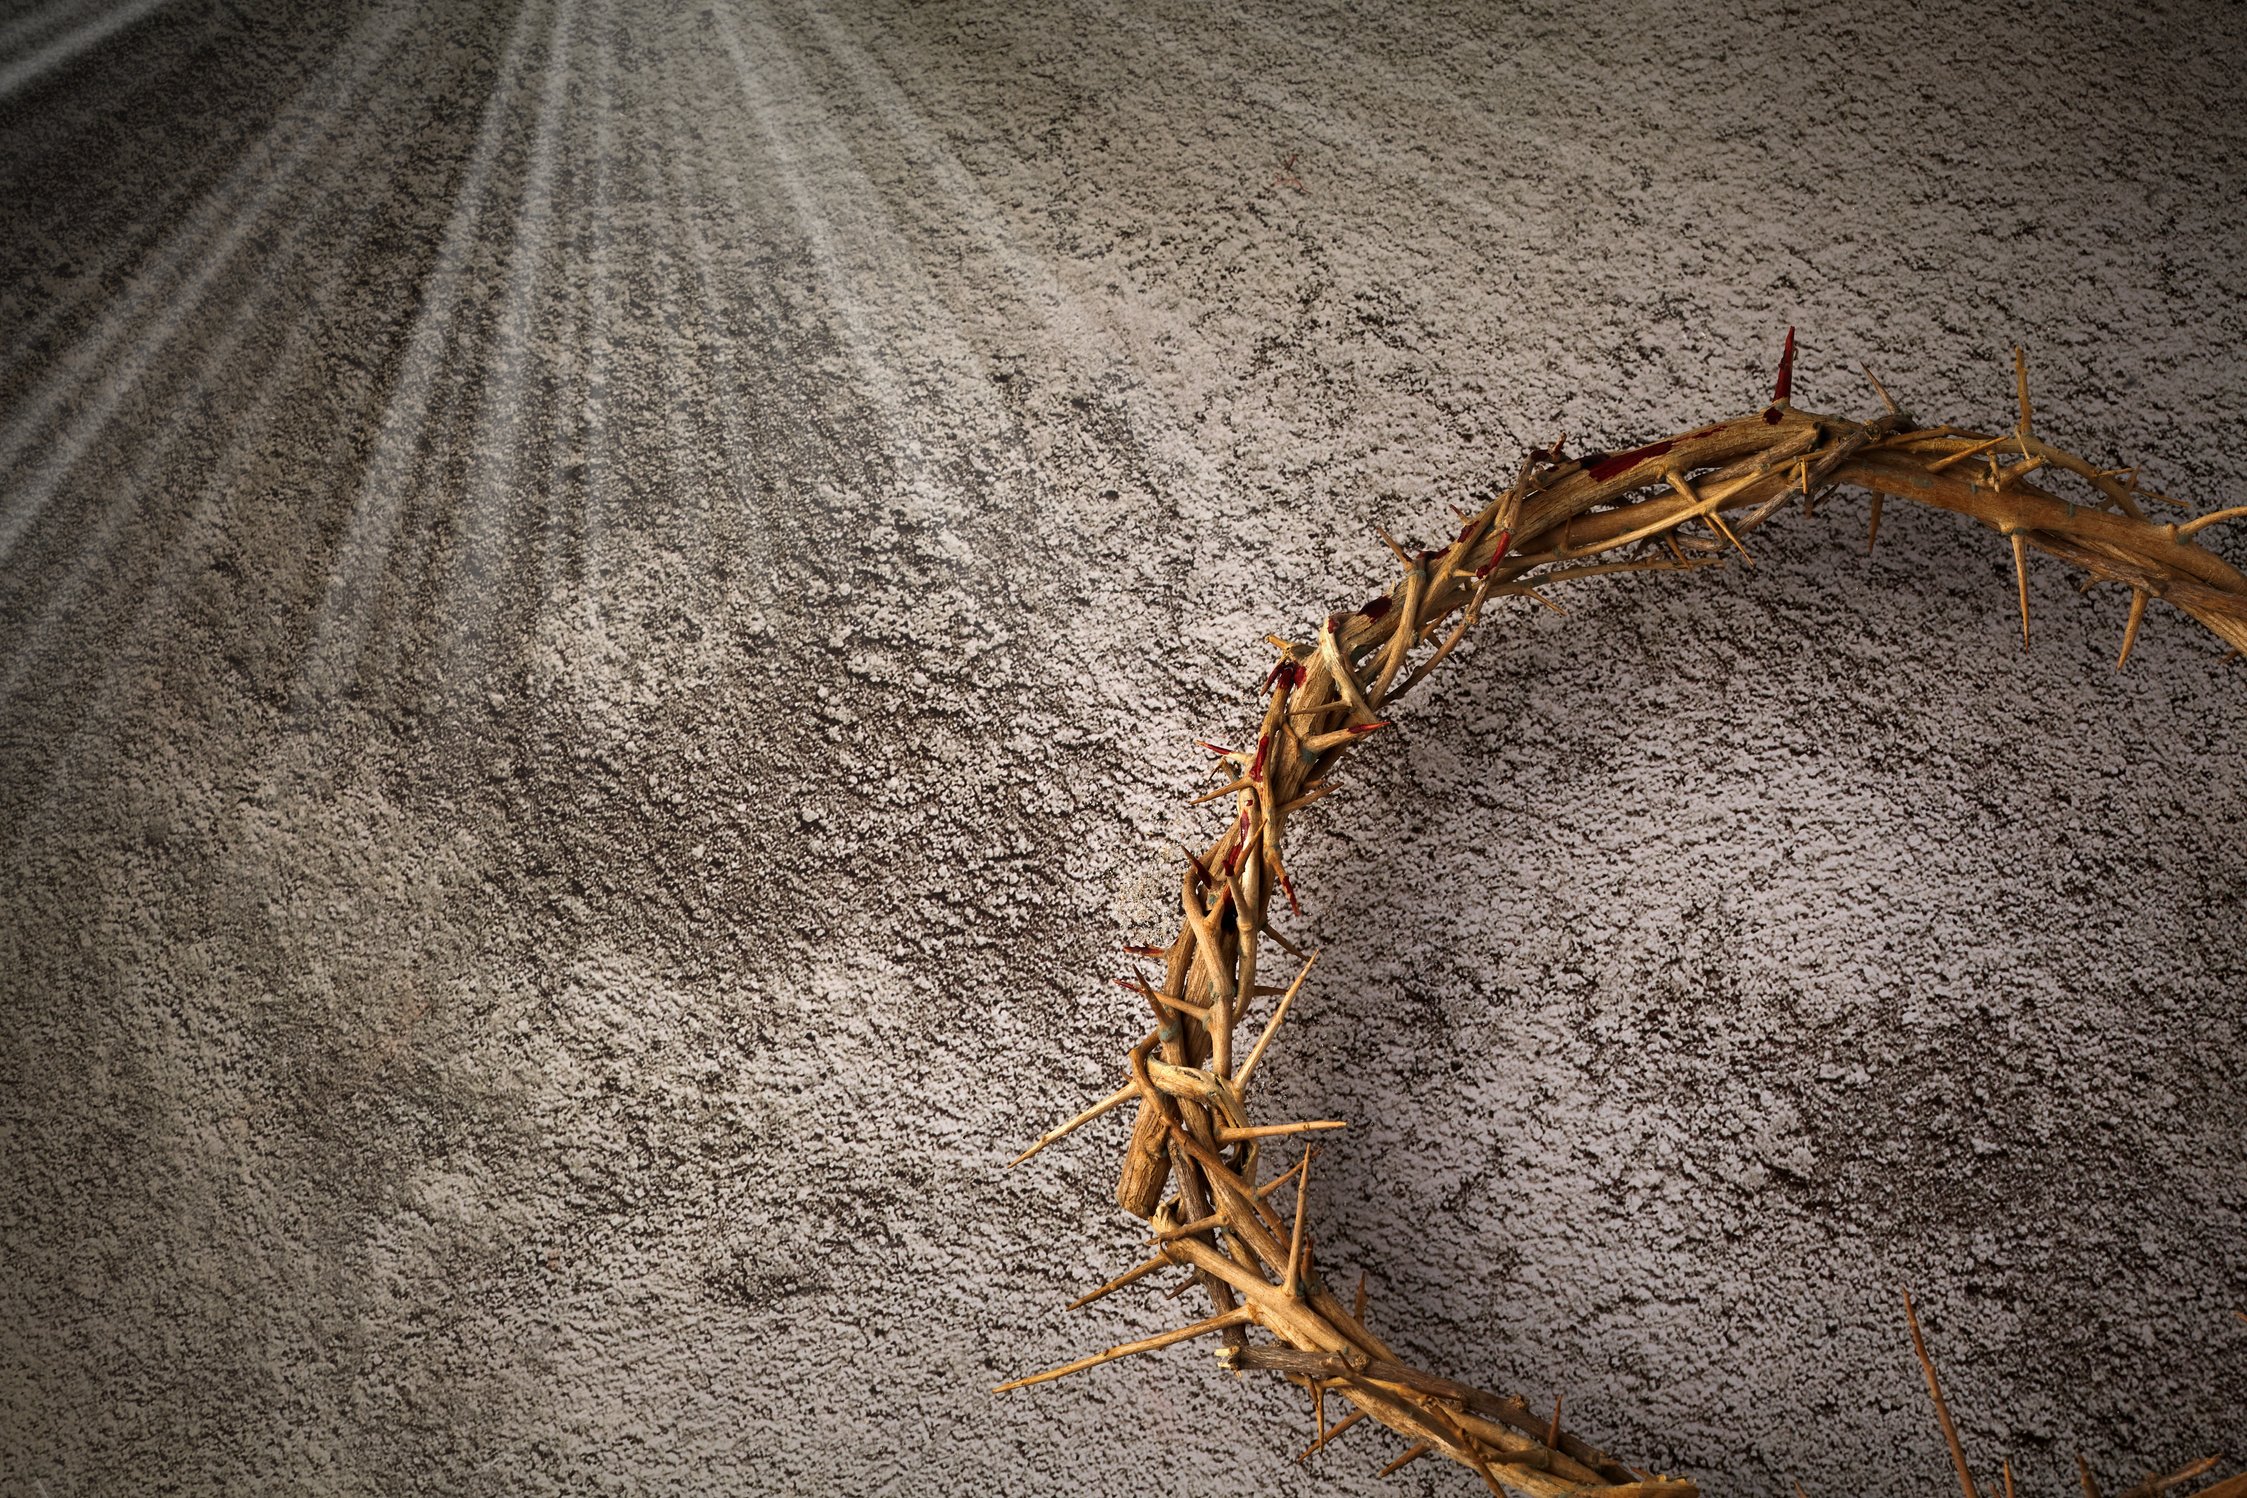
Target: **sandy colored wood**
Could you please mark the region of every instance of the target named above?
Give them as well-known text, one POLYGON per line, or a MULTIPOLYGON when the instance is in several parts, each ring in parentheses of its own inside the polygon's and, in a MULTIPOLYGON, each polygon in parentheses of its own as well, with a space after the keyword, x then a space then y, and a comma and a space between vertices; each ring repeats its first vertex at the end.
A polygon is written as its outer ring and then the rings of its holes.
MULTIPOLYGON (((1409 1444, 1391 1468, 1428 1453, 1451 1457, 1494 1492, 1695 1498, 1691 1481, 1630 1469, 1521 1401, 1408 1368, 1363 1325, 1363 1300, 1347 1311, 1322 1281, 1307 1212, 1307 1156, 1290 1168, 1297 1195, 1285 1220, 1268 1203, 1259 1150, 1345 1121, 1253 1123, 1243 1095, 1312 966, 1307 957, 1284 989, 1257 982, 1261 942, 1300 954, 1276 923, 1298 900, 1282 854, 1291 816, 1326 795, 1342 759, 1395 725, 1389 711, 1455 649, 1496 598, 1550 603, 1548 586, 1620 571, 1698 571, 1733 558, 1755 564, 1745 538, 1798 501, 1806 511, 1836 488, 1868 493, 1872 545, 1885 500, 1907 500, 1985 525, 2009 551, 2025 646, 2030 640, 2028 570, 2043 555, 2131 594, 2119 665, 2126 664, 2152 599, 2160 599, 2247 654, 2247 576, 2197 541, 2210 525, 2247 517, 2247 506, 2174 521, 2148 514, 2173 502, 2140 488, 2135 471, 2100 468, 2035 436, 2026 361, 2015 351, 2016 426, 2000 434, 1916 423, 1875 381, 1884 414, 1862 421, 1793 407, 1791 329, 1771 404, 1618 453, 1532 452, 1514 481, 1444 544, 1416 551, 1381 533, 1402 574, 1382 597, 1328 616, 1309 641, 1267 636, 1277 651, 1255 740, 1236 749, 1208 743, 1223 783, 1197 801, 1232 801, 1224 830, 1201 851, 1183 850, 1178 929, 1168 945, 1130 949, 1163 967, 1123 982, 1146 1003, 1156 1028, 1127 1058, 1138 1109, 1116 1193, 1120 1206, 1153 1225, 1156 1255, 1078 1303, 1106 1294, 1168 1262, 1192 1269, 1210 1299, 1210 1315, 1192 1325, 1001 1386, 1012 1389, 1221 1330, 1226 1368, 1277 1372, 1311 1393, 1316 1452, 1362 1418, 1384 1424, 1409 1444), (1235 1037, 1262 998, 1279 997, 1237 1070, 1235 1037), (1354 1407, 1328 1427, 1327 1395, 1354 1407)), ((1979 1498, 1908 1295, 1904 1317, 1963 1493, 1979 1498)), ((1118 1092, 1084 1110, 1021 1157, 1125 1100, 1118 1092)), ((2162 1493, 2213 1468, 2210 1463, 2144 1482, 2135 1492, 2162 1493)), ((2237 1478, 2203 1489, 2201 1498, 2229 1498, 2237 1478)))

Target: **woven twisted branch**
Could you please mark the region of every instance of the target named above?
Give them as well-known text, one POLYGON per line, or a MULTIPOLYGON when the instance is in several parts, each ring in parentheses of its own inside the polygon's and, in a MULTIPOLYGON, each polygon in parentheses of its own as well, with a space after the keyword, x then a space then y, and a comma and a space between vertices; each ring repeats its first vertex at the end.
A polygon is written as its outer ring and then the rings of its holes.
MULTIPOLYGON (((1276 1178, 1263 1175, 1267 1148, 1284 1137, 1343 1127, 1337 1119, 1255 1124, 1249 1106, 1253 1077, 1313 964, 1272 925, 1274 896, 1296 905, 1282 850, 1291 818, 1332 789, 1335 768, 1455 649, 1495 597, 1532 597, 1563 581, 1628 570, 1688 570, 1722 563, 1796 496, 1807 510, 1836 486, 1870 491, 1870 547, 1889 497, 1967 515, 2008 540, 2017 571, 2024 643, 2028 638, 2027 553, 2044 552, 2131 594, 2119 665, 2128 659, 2150 598, 2162 598, 2247 653, 2247 577, 2193 540, 2210 523, 2247 516, 2247 506, 2178 522, 2149 519, 2134 471, 2102 469, 2035 436, 2024 365, 2016 350, 2019 422, 1999 435, 1913 422, 1874 381, 1887 412, 1866 422, 1800 411, 1791 404, 1792 330, 1769 406, 1625 451, 1564 457, 1559 445, 1527 455, 1512 486, 1471 517, 1451 544, 1410 554, 1383 533, 1403 572, 1396 586, 1360 609, 1330 615, 1310 644, 1268 637, 1279 652, 1253 748, 1210 746, 1229 780, 1199 800, 1233 799, 1229 825, 1181 870, 1181 924, 1169 946, 1131 949, 1163 970, 1126 981, 1149 1005, 1155 1025, 1129 1050, 1124 1081, 1113 1093, 1039 1139, 1015 1164, 1106 1112, 1135 1101, 1139 1109, 1117 1189, 1118 1204, 1153 1227, 1151 1256, 1073 1304, 1073 1310, 1171 1265, 1190 1269, 1211 1309, 1197 1322, 999 1386, 1011 1390, 1194 1338, 1219 1335, 1224 1367, 1276 1371, 1311 1392, 1317 1449, 1368 1417, 1413 1443, 1393 1467, 1433 1451, 1467 1466, 1489 1487, 1544 1498, 1598 1491, 1615 1498, 1696 1498, 1694 1484, 1632 1470, 1525 1404, 1409 1367, 1364 1324, 1363 1286, 1347 1307, 1321 1277, 1306 1220, 1312 1149, 1276 1178), (1286 985, 1267 983, 1268 944, 1299 963, 1286 985), (1263 1000, 1276 1001, 1244 1053, 1244 1027, 1263 1000), (1290 1218, 1270 1200, 1290 1180, 1295 1188, 1290 1218), (2030 480, 2067 478, 2076 498, 2030 480), (1329 1395, 1353 1408, 1329 1426, 1329 1395)), ((2245 1476, 2204 1489, 2207 1498, 2247 1498, 2245 1476)), ((1952 1438, 1966 1498, 1979 1495, 1952 1438)), ((1949 1435, 1931 1362, 1927 1378, 1949 1435)))

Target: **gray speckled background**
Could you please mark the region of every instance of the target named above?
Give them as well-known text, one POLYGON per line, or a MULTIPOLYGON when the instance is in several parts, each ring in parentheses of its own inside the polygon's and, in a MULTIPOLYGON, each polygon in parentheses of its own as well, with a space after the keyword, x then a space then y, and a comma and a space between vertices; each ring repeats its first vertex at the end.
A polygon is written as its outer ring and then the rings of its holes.
MULTIPOLYGON (((1803 327, 1802 403, 1861 412, 1860 359, 1936 419, 2008 420, 2007 346, 2029 344, 2046 432, 2208 505, 2240 503, 2247 332, 2247 19, 2232 5, 1258 5, 308 4, 17 6, 0 41, 0 1493, 1464 1494, 1470 1478, 1426 1463, 1376 1483, 1395 1440, 1358 1432, 1303 1470, 1300 1396, 1218 1375, 1199 1346, 1000 1400, 986 1386, 1178 1316, 1139 1291, 1065 1318, 1059 1305, 1135 1256, 1109 1195, 1123 1124, 1108 1121, 1010 1175, 1005 1158, 1104 1087, 1137 1023, 1113 947, 1156 934, 1199 765, 1186 740, 1238 730, 1267 657, 1258 642, 1381 585, 1373 520, 1420 539, 1557 429, 1611 445, 1751 407, 1790 321, 1803 327)), ((1567 620, 1510 608, 1307 825, 1294 865, 1325 960, 1268 1072, 1274 1103, 1359 1120, 1320 1165, 1323 1252, 1342 1284, 1368 1271, 1377 1328, 1431 1366, 1548 1402, 1629 1461, 1702 1474, 1712 1495, 1942 1493, 1948 1470, 1900 1324, 1896 1285, 1914 1286, 1978 1465, 2058 1494, 2077 1444, 2108 1483, 2247 1440, 2244 671, 2158 604, 2130 672, 2112 671, 2122 608, 2037 567, 2035 649, 2019 649, 2004 550, 1941 516, 1894 513, 1868 561, 1858 498, 1765 531, 1754 571, 1580 585, 1567 620)))

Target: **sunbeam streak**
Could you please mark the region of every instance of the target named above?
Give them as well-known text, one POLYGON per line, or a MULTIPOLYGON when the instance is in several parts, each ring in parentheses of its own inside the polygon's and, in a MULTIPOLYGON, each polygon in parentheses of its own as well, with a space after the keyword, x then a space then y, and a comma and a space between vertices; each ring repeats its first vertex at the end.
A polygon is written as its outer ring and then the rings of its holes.
POLYGON ((298 691, 304 699, 343 689, 358 677, 364 643, 375 624, 380 591, 416 477, 422 471, 424 443, 436 411, 438 387, 459 319, 472 308, 472 265, 481 219, 488 207, 494 169, 522 84, 521 73, 538 6, 527 2, 520 7, 483 108, 474 144, 420 297, 373 448, 365 460, 311 634, 298 691))
POLYGON ((25 29, 15 34, 0 33, 0 104, 31 88, 162 7, 172 0, 120 0, 116 3, 92 7, 94 13, 67 27, 63 16, 82 7, 61 3, 16 24, 25 29))
POLYGON ((560 0, 542 44, 536 108, 520 205, 512 221, 501 295, 479 357, 489 374, 474 387, 475 420, 453 559, 440 597, 448 674, 469 669, 496 644, 489 637, 505 591, 528 581, 504 576, 515 531, 543 513, 551 463, 541 463, 537 472, 525 473, 525 446, 533 418, 530 393, 535 379, 555 362, 555 351, 539 338, 549 279, 543 268, 560 252, 554 188, 565 133, 564 110, 571 78, 572 38, 579 0, 560 0))
MULTIPOLYGON (((405 16, 393 10, 372 21, 343 49, 332 84, 327 80, 299 97, 307 113, 276 127, 170 239, 163 253, 136 277, 134 293, 115 299, 95 327, 84 334, 0 431, 0 470, 15 473, 0 511, 0 565, 4 565, 26 529, 37 520, 55 489, 92 447, 168 346, 202 313, 205 297, 246 245, 256 246, 268 267, 278 265, 310 227, 303 215, 282 210, 305 174, 351 171, 356 148, 371 137, 374 113, 354 107, 401 34, 405 16), (53 427, 45 449, 27 455, 27 448, 53 427), (27 468, 38 477, 24 483, 27 468)), ((272 276, 253 277, 252 293, 271 290, 272 276)))

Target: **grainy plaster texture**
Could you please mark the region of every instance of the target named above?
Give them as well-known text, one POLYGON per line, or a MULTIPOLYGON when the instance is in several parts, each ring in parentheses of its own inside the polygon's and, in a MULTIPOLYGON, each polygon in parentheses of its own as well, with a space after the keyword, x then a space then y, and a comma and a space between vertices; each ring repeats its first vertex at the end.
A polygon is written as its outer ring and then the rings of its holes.
MULTIPOLYGON (((1203 736, 1237 733, 1280 632, 1386 585, 1372 521, 1425 543, 1537 442, 1620 445, 1754 406, 1792 322, 1803 406, 1864 413, 1863 361, 1930 419, 2010 421, 2009 345, 2028 345, 2044 432, 2207 506, 2241 502, 2247 242, 2243 12, 2229 4, 857 4, 175 4, 22 9, 0 39, 0 1493, 1465 1494, 1472 1479, 1429 1462, 1375 1482, 1398 1442, 1361 1431, 1302 1468, 1306 1401, 1278 1381, 1233 1382, 1198 1344, 1003 1399, 990 1384, 1176 1322, 1186 1307, 1137 1290, 1072 1318, 1060 1305, 1137 1256, 1110 1196, 1120 1118, 1006 1172, 1023 1142, 1109 1087, 1139 1020, 1116 946, 1161 935, 1203 736)), ((2037 564, 2024 654, 1999 541, 1894 505, 1870 559, 1859 497, 1766 529, 1752 569, 1578 584, 1565 618, 1510 604, 1303 826, 1293 868, 1323 960, 1268 1068, 1270 1113, 1352 1118, 1319 1167, 1321 1256, 1423 1364, 1531 1398, 1632 1462, 1700 1475, 1712 1495, 1940 1493, 1951 1483, 1898 1310, 1912 1285, 1978 1465, 2061 1493, 2080 1445, 2108 1485, 2247 1439, 2245 671, 2158 603, 2130 670, 2114 672, 2122 605, 2037 564)))

